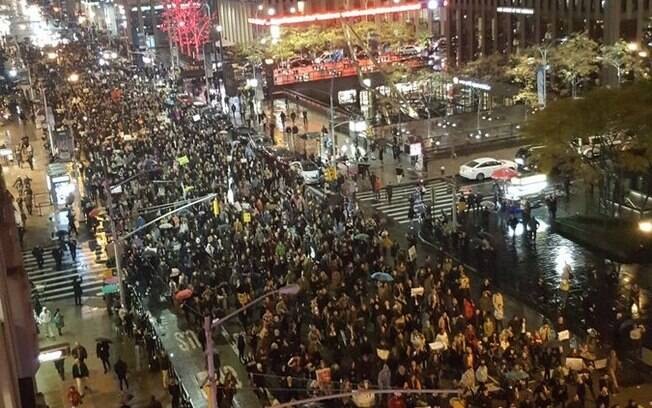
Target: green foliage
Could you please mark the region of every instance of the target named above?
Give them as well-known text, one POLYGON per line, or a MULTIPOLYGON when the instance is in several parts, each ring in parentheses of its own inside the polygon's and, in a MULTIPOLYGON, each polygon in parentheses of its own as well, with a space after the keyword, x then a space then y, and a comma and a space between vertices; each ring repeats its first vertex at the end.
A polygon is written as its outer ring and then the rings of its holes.
POLYGON ((582 177, 589 181, 594 181, 608 175, 620 175, 624 172, 648 173, 652 166, 652 82, 643 81, 618 89, 598 89, 590 92, 582 99, 564 99, 553 102, 548 107, 531 118, 524 128, 524 132, 546 146, 543 150, 542 163, 544 170, 550 171, 555 168, 565 173, 573 173, 582 177), (599 159, 591 159, 580 153, 574 144, 578 138, 586 138, 600 136, 603 142, 599 159))
POLYGON ((512 81, 519 86, 519 92, 516 96, 517 100, 529 106, 536 106, 538 102, 536 78, 536 70, 540 62, 535 56, 537 51, 532 49, 527 49, 521 54, 514 56, 510 59, 510 65, 507 74, 512 81))
POLYGON ((573 35, 553 50, 552 56, 553 68, 561 76, 564 81, 570 85, 573 97, 577 96, 577 87, 581 82, 597 72, 600 69, 597 63, 598 51, 598 44, 594 41, 585 33, 582 33, 573 35))
POLYGON ((465 65, 461 71, 462 75, 470 77, 479 80, 506 81, 511 67, 510 64, 510 60, 507 56, 500 54, 492 54, 487 56, 483 56, 465 65))
POLYGON ((616 70, 619 85, 625 78, 623 77, 630 74, 636 79, 639 79, 644 76, 646 70, 642 59, 635 50, 630 49, 630 44, 622 39, 612 45, 604 45, 600 47, 600 59, 607 65, 616 70))

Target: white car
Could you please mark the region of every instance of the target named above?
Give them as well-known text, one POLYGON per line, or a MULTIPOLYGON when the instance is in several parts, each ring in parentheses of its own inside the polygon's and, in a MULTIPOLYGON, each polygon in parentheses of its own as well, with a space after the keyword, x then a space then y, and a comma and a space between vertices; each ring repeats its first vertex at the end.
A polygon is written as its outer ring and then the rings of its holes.
POLYGON ((298 174, 301 175, 304 181, 307 185, 319 184, 321 180, 320 170, 316 163, 309 161, 295 161, 290 163, 290 167, 298 174))
POLYGON ((507 160, 499 160, 492 158, 478 158, 460 166, 459 173, 461 177, 468 179, 481 181, 486 178, 490 178, 493 172, 500 169, 505 168, 517 169, 517 165, 515 162, 507 160))

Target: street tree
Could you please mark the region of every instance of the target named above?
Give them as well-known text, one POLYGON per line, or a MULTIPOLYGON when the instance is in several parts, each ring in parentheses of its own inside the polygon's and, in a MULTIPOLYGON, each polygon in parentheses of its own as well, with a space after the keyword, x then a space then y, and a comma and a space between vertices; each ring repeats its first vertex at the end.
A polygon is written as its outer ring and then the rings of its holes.
POLYGON ((534 55, 534 50, 528 49, 522 53, 511 58, 511 62, 507 74, 511 81, 517 85, 519 89, 515 99, 530 107, 535 107, 538 103, 538 98, 536 86, 536 71, 539 63, 534 55))
POLYGON ((572 97, 577 97, 577 87, 585 80, 598 71, 599 67, 597 63, 598 51, 598 44, 585 33, 579 33, 571 36, 557 47, 553 51, 552 57, 553 67, 560 75, 564 82, 570 86, 572 97))
POLYGON ((648 187, 652 181, 652 121, 652 82, 644 81, 634 83, 618 89, 599 89, 591 91, 581 99, 563 99, 553 102, 545 109, 530 119, 524 128, 524 132, 545 146, 542 152, 542 167, 544 171, 560 173, 564 178, 573 176, 583 179, 590 187, 598 186, 601 210, 607 209, 606 214, 614 216, 616 203, 624 202, 624 181, 627 175, 635 174, 646 178, 648 187), (580 141, 584 143, 582 148, 580 141))
POLYGON ((616 72, 619 87, 623 80, 623 76, 631 73, 634 78, 641 78, 645 72, 643 60, 638 53, 638 48, 633 46, 629 43, 621 39, 612 45, 604 45, 600 47, 600 60, 609 67, 613 68, 616 72))
POLYGON ((162 30, 168 33, 169 39, 179 48, 182 53, 189 55, 195 58, 199 57, 201 48, 209 39, 213 20, 213 16, 206 14, 202 8, 200 3, 193 3, 186 0, 166 0, 164 10, 162 16, 162 30))
POLYGON ((461 70, 462 75, 483 81, 495 81, 499 82, 506 81, 511 67, 509 57, 501 54, 492 54, 487 56, 483 56, 465 65, 461 70))

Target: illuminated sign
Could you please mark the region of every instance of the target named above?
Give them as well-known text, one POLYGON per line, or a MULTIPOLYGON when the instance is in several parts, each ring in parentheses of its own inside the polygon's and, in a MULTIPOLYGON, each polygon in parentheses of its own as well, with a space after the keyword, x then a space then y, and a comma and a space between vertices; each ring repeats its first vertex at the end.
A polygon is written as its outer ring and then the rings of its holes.
POLYGON ((533 15, 534 13, 534 9, 530 8, 510 7, 497 7, 497 12, 500 13, 516 14, 529 15, 533 15))
POLYGON ((473 81, 465 80, 456 77, 454 78, 453 79, 453 83, 477 89, 486 90, 484 91, 489 91, 491 90, 491 86, 489 84, 481 83, 473 81))
POLYGON ((257 18, 248 18, 249 24, 270 26, 281 25, 296 24, 348 18, 371 16, 382 14, 390 14, 421 10, 423 7, 421 3, 415 3, 411 4, 399 5, 345 11, 296 16, 289 16, 265 19, 257 18))

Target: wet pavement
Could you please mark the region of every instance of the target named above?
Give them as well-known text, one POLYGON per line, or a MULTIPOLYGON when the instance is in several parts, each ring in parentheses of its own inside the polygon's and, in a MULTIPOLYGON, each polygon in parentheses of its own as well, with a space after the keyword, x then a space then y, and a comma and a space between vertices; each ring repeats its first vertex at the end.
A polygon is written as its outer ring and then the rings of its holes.
MULTIPOLYGON (((207 393, 200 388, 207 376, 206 365, 206 359, 200 339, 192 325, 184 318, 184 314, 166 304, 154 302, 149 297, 148 301, 148 308, 154 319, 153 325, 188 396, 194 408, 208 407, 207 393)), ((248 373, 236 353, 235 338, 232 334, 238 333, 242 330, 236 321, 226 323, 221 330, 216 330, 214 345, 215 352, 219 355, 221 379, 223 379, 227 370, 233 374, 237 382, 237 390, 232 402, 236 408, 254 408, 263 406, 250 385, 248 373)))
MULTIPOLYGON (((514 234, 507 226, 507 217, 503 214, 495 214, 490 217, 488 228, 484 224, 479 214, 470 213, 462 221, 471 240, 466 250, 454 251, 464 262, 476 268, 482 274, 490 277, 505 291, 541 313, 549 320, 556 321, 559 316, 563 316, 572 331, 585 336, 589 328, 595 328, 602 336, 602 342, 613 344, 618 334, 626 340, 629 336, 628 323, 634 320, 652 328, 649 300, 652 289, 652 265, 626 264, 618 265, 570 240, 555 233, 545 207, 533 209, 533 214, 540 223, 535 240, 528 239, 520 223, 514 234), (488 240, 496 250, 493 261, 483 262, 477 247, 480 239, 478 233, 481 228, 488 234, 488 240), (573 269, 567 296, 560 288, 562 272, 567 263, 573 269), (640 292, 637 297, 632 289, 634 284, 638 285, 640 292), (631 308, 635 302, 638 307, 638 314, 634 315, 631 308), (617 321, 616 314, 621 313, 623 318, 617 321), (619 268, 620 273, 612 274, 615 268, 619 268)), ((581 199, 573 198, 569 204, 560 199, 558 218, 581 211, 583 204, 581 199)), ((649 347, 652 342, 652 334, 649 330, 643 343, 649 347)))

